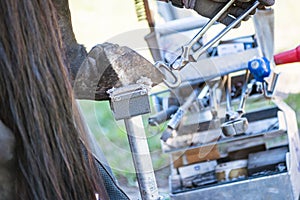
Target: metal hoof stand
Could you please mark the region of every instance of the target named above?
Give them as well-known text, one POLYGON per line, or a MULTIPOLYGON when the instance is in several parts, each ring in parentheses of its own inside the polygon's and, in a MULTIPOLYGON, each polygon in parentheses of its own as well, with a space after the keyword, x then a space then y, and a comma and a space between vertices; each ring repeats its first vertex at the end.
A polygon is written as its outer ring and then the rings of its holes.
POLYGON ((158 190, 153 168, 149 149, 142 119, 142 114, 150 113, 150 107, 148 95, 149 91, 151 87, 147 82, 129 85, 119 88, 114 88, 108 91, 110 95, 111 101, 111 106, 114 116, 118 120, 124 120, 125 124, 131 151, 134 164, 138 181, 140 191, 142 199, 153 200, 159 199, 158 190))

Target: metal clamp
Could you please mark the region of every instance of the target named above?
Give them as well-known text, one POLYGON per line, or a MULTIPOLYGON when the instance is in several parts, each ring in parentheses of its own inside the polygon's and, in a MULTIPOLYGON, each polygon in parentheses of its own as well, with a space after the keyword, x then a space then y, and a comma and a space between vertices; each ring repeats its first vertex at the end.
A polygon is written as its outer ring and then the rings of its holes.
POLYGON ((147 83, 147 78, 143 77, 134 84, 129 85, 118 88, 113 88, 107 91, 111 99, 110 103, 114 116, 116 120, 125 119, 144 114, 150 113, 150 104, 148 94, 151 88, 150 83, 147 83))
POLYGON ((250 73, 249 69, 248 71, 247 69, 245 76, 244 84, 239 105, 237 111, 232 110, 231 105, 231 78, 229 74, 227 77, 226 98, 226 106, 227 108, 226 117, 228 121, 222 124, 221 127, 222 131, 225 136, 232 136, 239 135, 245 133, 248 128, 248 122, 247 118, 241 116, 243 116, 245 112, 244 110, 245 108, 246 101, 252 90, 253 85, 255 81, 252 81, 248 84, 250 73))
POLYGON ((223 134, 228 137, 231 136, 239 135, 245 133, 248 128, 248 119, 243 117, 233 121, 230 121, 223 123, 221 127, 222 129, 223 134))

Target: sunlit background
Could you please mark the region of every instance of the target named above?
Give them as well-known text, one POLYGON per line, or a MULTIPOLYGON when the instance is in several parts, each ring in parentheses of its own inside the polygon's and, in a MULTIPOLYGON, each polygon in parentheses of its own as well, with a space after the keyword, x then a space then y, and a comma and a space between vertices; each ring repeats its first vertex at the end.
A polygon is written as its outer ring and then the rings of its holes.
MULTIPOLYGON (((135 10, 134 0, 69 0, 72 17, 72 21, 74 30, 78 43, 83 44, 88 50, 97 44, 109 41, 128 46, 136 50, 148 59, 151 60, 150 54, 147 50, 147 46, 144 40, 144 36, 150 32, 146 21, 138 22, 135 10), (127 41, 117 39, 121 35, 129 35, 131 39, 127 41)), ((135 184, 132 162, 127 141, 127 137, 122 122, 115 122, 110 111, 109 106, 107 102, 92 102, 82 101, 81 103, 85 117, 92 131, 95 135, 107 158, 114 172, 118 178, 126 177, 130 184, 135 184)), ((294 48, 300 44, 300 11, 299 13, 300 2, 295 0, 277 0, 275 7, 274 5, 275 15, 275 53, 294 48)), ((285 75, 289 81, 282 90, 297 92, 299 92, 299 82, 300 68, 299 63, 285 67, 285 75)), ((158 169, 165 166, 168 162, 167 156, 160 156, 160 150, 159 136, 153 136, 149 138, 150 150, 153 152, 154 166, 158 169)), ((291 101, 294 106, 300 105, 298 95, 290 97, 291 101)), ((238 30, 247 30, 248 26, 244 24, 238 30)))
MULTIPOLYGON (((95 44, 104 42, 119 34, 141 28, 147 28, 147 24, 145 21, 141 22, 137 21, 135 10, 134 0, 109 0, 111 1, 103 0, 91 0, 87 1, 83 0, 69 0, 74 30, 77 38, 78 42, 84 44, 88 49, 94 46, 95 44)), ((299 8, 300 2, 293 0, 277 0, 274 7, 275 11, 275 52, 295 47, 298 44, 300 44, 300 15, 299 8)), ((138 40, 143 40, 144 35, 140 35, 140 38, 135 38, 138 40)))

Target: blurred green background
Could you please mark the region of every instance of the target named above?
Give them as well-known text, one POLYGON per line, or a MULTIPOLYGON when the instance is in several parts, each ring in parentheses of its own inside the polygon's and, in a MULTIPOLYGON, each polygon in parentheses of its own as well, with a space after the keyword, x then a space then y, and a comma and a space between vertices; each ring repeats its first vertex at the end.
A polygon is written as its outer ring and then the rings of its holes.
MULTIPOLYGON (((88 0, 69 0, 74 31, 78 42, 85 45, 88 50, 98 43, 102 43, 108 41, 131 47, 150 60, 151 58, 144 40, 144 36, 149 32, 146 21, 138 22, 135 11, 134 0, 88 0), (134 33, 134 43, 130 40, 119 40, 119 35, 132 36, 134 33), (136 43, 139 44, 137 49, 136 43)), ((108 102, 79 101, 87 122, 104 152, 114 172, 118 178, 125 176, 130 183, 134 184, 134 170, 131 157, 124 125, 122 122, 114 120, 108 102)), ((300 44, 300 13, 298 10, 300 6, 300 2, 293 0, 276 1, 274 8, 275 12, 275 53, 293 48, 300 44)), ((281 80, 283 87, 279 87, 283 93, 298 93, 300 83, 297 82, 300 69, 299 63, 279 68, 283 71, 283 79, 281 80)), ((161 154, 160 147, 159 135, 153 134, 156 130, 151 129, 145 124, 148 136, 148 140, 153 161, 156 170, 168 165, 168 155, 161 154)), ((288 97, 286 101, 296 110, 299 118, 300 98, 299 94, 293 94, 288 97)), ((242 30, 248 26, 244 24, 238 30, 242 30)))

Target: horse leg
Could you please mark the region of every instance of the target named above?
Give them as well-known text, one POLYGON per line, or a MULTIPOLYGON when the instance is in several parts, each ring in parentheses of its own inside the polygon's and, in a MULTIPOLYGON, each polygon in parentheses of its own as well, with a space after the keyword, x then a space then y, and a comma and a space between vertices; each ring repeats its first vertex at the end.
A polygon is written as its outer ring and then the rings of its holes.
POLYGON ((83 61, 86 58, 87 54, 85 47, 82 45, 78 44, 74 34, 72 25, 71 14, 69 9, 69 5, 68 0, 53 0, 53 3, 57 11, 58 24, 61 32, 62 38, 64 45, 64 49, 66 54, 66 58, 67 64, 69 64, 71 78, 70 80, 72 83, 76 76, 77 72, 83 61))

